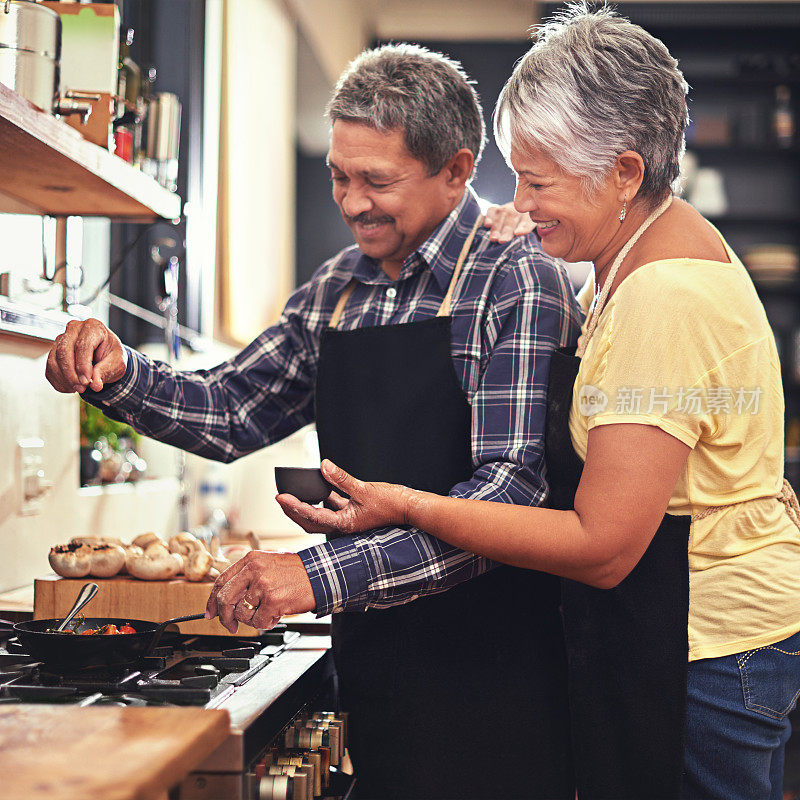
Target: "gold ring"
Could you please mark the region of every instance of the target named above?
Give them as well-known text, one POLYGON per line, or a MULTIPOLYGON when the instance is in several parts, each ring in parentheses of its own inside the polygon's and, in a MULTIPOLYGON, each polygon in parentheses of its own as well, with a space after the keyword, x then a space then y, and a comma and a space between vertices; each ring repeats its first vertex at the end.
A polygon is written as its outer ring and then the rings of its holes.
POLYGON ((244 607, 251 611, 255 611, 257 607, 253 605, 244 598, 239 602, 244 606, 244 607))

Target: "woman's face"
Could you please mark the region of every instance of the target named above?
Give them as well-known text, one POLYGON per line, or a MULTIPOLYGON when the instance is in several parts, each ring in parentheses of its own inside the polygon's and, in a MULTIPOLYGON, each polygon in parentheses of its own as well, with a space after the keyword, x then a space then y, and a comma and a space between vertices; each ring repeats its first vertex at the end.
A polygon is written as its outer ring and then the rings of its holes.
POLYGON ((580 179, 561 170, 557 162, 532 149, 520 147, 513 141, 510 152, 510 162, 517 176, 517 183, 514 204, 518 212, 528 214, 536 224, 543 251, 568 262, 589 261, 597 262, 612 246, 620 225, 618 217, 622 205, 618 190, 611 176, 604 183, 599 193, 590 198, 585 195, 580 179))

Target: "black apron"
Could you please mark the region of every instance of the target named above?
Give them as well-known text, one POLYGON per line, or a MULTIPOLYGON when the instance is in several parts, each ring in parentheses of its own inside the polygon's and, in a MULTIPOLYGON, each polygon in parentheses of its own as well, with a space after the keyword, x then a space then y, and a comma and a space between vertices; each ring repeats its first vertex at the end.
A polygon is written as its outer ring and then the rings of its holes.
MULTIPOLYGON (((562 610, 568 661, 569 693, 575 767, 579 800, 654 800, 680 797, 684 755, 688 650, 688 542, 690 517, 666 515, 639 564, 617 587, 604 591, 565 578, 562 582, 562 610)), ((571 443, 569 416, 580 361, 573 348, 555 351, 550 363, 545 448, 551 507, 572 510, 583 466, 571 443)))
MULTIPOLYGON (((540 798, 550 800, 574 797, 570 758, 564 651, 559 614, 559 581, 550 575, 502 566, 442 593, 386 609, 333 614, 333 644, 343 708, 350 712, 351 749, 360 799, 393 798, 397 800, 484 798, 540 798)), ((470 409, 451 360, 449 301, 478 222, 459 258, 439 316, 418 322, 341 331, 334 329, 353 284, 345 291, 321 340, 316 395, 317 427, 321 454, 362 479, 389 481, 443 494, 472 475, 470 409)))

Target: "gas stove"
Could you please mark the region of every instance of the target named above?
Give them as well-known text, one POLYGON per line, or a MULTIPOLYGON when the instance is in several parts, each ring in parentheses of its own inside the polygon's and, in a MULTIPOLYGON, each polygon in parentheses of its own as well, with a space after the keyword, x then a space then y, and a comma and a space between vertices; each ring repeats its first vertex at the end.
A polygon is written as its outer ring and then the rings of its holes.
POLYGON ((165 634, 157 648, 146 658, 121 669, 87 669, 72 673, 61 672, 26 655, 14 637, 0 649, 0 703, 56 703, 82 706, 97 705, 138 706, 189 705, 220 708, 237 687, 241 687, 257 673, 266 668, 300 637, 299 633, 287 630, 284 624, 253 638, 165 634))
MULTIPOLYGON (((287 730, 319 709, 336 707, 337 702, 329 636, 295 632, 282 625, 253 637, 203 636, 166 632, 150 656, 118 670, 86 669, 69 674, 44 664, 25 653, 6 625, 0 625, 0 704, 66 704, 78 708, 90 706, 191 706, 227 710, 232 724, 230 737, 169 795, 180 800, 249 800, 260 797, 283 797, 278 791, 284 778, 263 777, 265 755, 284 744, 287 730), (267 792, 263 783, 276 780, 276 794, 267 792)), ((347 791, 327 791, 325 797, 345 796, 347 791)))

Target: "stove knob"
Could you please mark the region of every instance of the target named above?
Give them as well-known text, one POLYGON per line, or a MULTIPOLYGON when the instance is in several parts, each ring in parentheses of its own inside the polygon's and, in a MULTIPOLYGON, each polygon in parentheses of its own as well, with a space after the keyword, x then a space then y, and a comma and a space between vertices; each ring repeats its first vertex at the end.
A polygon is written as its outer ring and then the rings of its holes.
POLYGON ((258 781, 258 789, 257 800, 295 800, 293 790, 293 785, 288 775, 266 775, 258 781))
POLYGON ((327 785, 323 778, 323 769, 322 754, 318 751, 301 751, 295 750, 291 754, 300 756, 303 760, 308 762, 313 767, 314 773, 313 777, 314 779, 313 794, 316 798, 322 795, 323 785, 327 785))

